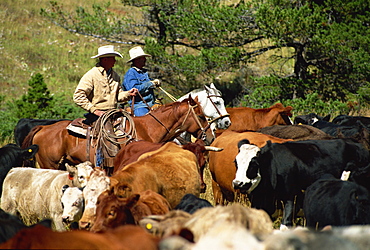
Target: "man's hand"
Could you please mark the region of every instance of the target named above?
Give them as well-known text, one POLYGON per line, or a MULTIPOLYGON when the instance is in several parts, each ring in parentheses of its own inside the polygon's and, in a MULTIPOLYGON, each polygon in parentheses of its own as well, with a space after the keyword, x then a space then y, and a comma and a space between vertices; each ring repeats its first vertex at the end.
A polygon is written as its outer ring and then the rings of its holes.
POLYGON ((155 87, 160 87, 161 85, 160 80, 158 79, 154 79, 152 82, 154 83, 155 87))
POLYGON ((137 92, 138 94, 138 89, 134 88, 133 88, 128 91, 131 97, 132 96, 136 96, 137 92))
POLYGON ((98 116, 100 117, 101 116, 105 113, 105 111, 97 110, 96 109, 93 113, 98 116))

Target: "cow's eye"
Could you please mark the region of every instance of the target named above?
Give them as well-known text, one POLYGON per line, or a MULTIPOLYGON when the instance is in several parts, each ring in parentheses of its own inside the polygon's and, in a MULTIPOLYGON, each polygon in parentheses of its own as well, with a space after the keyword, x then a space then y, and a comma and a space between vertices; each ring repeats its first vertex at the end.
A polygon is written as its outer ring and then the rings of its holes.
POLYGON ((78 202, 76 201, 71 205, 74 206, 78 206, 78 202))

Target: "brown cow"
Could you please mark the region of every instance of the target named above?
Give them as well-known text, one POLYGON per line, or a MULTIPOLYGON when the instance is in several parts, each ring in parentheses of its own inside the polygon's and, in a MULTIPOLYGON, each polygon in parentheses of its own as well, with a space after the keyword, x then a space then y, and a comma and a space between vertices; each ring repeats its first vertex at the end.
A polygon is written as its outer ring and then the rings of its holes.
MULTIPOLYGON (((145 141, 135 141, 128 144, 118 152, 114 160, 114 173, 123 169, 128 164, 136 161, 142 154, 153 151, 157 150, 166 143, 156 143, 145 141)), ((203 174, 206 162, 206 155, 208 156, 207 151, 211 150, 212 151, 220 151, 223 149, 214 148, 216 147, 205 146, 205 143, 201 139, 197 139, 194 143, 189 143, 182 145, 180 145, 182 148, 194 153, 198 161, 200 177, 201 179, 201 193, 204 193, 206 189, 206 185, 204 182, 203 174)))
MULTIPOLYGON (((251 131, 256 131, 264 127, 275 125, 293 125, 289 118, 292 116, 291 112, 293 108, 290 106, 284 107, 280 102, 268 108, 260 109, 255 109, 247 107, 242 107, 226 108, 227 112, 230 114, 231 124, 227 130, 237 131, 241 132, 250 130, 251 131)), ((216 130, 217 137, 226 130, 216 130)))
POLYGON ((121 197, 128 197, 134 194, 150 189, 164 196, 173 208, 177 205, 185 194, 191 193, 199 197, 200 193, 200 181, 198 161, 195 154, 171 142, 169 142, 156 151, 149 152, 141 155, 137 161, 126 166, 120 171, 113 174, 111 178, 111 186, 115 194, 121 197))
POLYGON ((100 233, 96 233, 80 230, 75 230, 64 232, 55 232, 41 225, 36 225, 34 227, 20 230, 16 235, 6 242, 0 245, 0 249, 81 249, 122 250, 157 250, 159 240, 156 236, 151 235, 139 226, 130 225, 126 225, 100 233))
POLYGON ((146 191, 133 195, 128 198, 119 198, 114 194, 107 191, 103 193, 99 196, 96 208, 96 219, 90 231, 97 232, 105 231, 109 228, 114 228, 126 224, 132 224, 137 225, 144 216, 153 215, 163 215, 169 212, 171 208, 167 200, 159 194, 151 190, 146 190, 146 191))
POLYGON ((220 152, 209 152, 209 168, 212 175, 212 184, 215 202, 217 204, 224 204, 224 199, 230 202, 234 201, 234 193, 233 182, 236 172, 236 167, 234 163, 236 155, 238 154, 238 143, 240 140, 247 139, 253 144, 259 147, 263 147, 269 139, 272 143, 282 143, 288 141, 293 141, 290 139, 283 139, 256 132, 236 132, 227 130, 210 145, 217 147, 224 148, 224 150, 220 152))
POLYGON ((321 130, 310 125, 294 125, 296 124, 289 126, 281 125, 277 125, 265 127, 256 131, 264 134, 268 134, 273 136, 285 139, 292 139, 296 141, 307 140, 323 140, 332 139, 334 138, 321 130))

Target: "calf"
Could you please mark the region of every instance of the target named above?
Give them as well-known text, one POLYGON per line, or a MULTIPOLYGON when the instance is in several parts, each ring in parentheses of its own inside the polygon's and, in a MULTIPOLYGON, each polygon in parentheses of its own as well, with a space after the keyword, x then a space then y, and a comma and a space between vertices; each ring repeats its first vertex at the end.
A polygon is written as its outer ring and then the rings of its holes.
POLYGON ((63 186, 66 185, 78 187, 82 187, 77 178, 79 176, 77 175, 70 179, 70 173, 66 171, 46 169, 22 168, 13 168, 9 172, 4 181, 3 190, 1 200, 1 208, 5 211, 14 215, 19 215, 27 225, 32 224, 47 218, 52 219, 54 228, 58 231, 62 231, 66 230, 66 226, 63 222, 62 217, 63 210, 62 205, 61 198, 63 194, 63 186))
POLYGON ((335 177, 329 175, 328 177, 323 177, 315 182, 306 189, 303 208, 306 220, 307 226, 308 227, 316 229, 321 229, 327 225, 338 226, 342 226, 358 224, 370 224, 370 199, 369 192, 363 187, 355 183, 334 178, 335 177))
POLYGON ((69 187, 68 185, 64 185, 66 186, 63 186, 63 194, 61 198, 62 208, 63 206, 62 221, 67 225, 73 225, 74 228, 74 223, 79 223, 77 222, 81 219, 84 207, 84 201, 82 189, 77 187, 69 187))
POLYGON ((170 210, 170 206, 167 200, 159 194, 150 190, 145 191, 131 196, 127 198, 120 198, 111 193, 105 192, 99 196, 96 209, 96 219, 92 228, 91 229, 92 232, 98 232, 107 230, 109 228, 114 228, 121 225, 128 224, 132 224, 136 225, 144 216, 153 215, 162 215, 168 213, 170 210))
POLYGON ((38 145, 32 145, 26 149, 22 149, 18 146, 14 144, 8 144, 0 148, 0 193, 2 192, 2 188, 5 177, 8 173, 13 167, 22 167, 24 162, 25 161, 33 158, 37 152, 39 148, 38 145))
POLYGON ((89 230, 93 224, 95 220, 96 212, 96 205, 99 195, 105 191, 110 189, 110 178, 106 175, 105 171, 98 167, 95 167, 93 172, 90 177, 89 181, 83 190, 84 201, 84 211, 82 216, 79 222, 79 228, 82 229, 89 230))

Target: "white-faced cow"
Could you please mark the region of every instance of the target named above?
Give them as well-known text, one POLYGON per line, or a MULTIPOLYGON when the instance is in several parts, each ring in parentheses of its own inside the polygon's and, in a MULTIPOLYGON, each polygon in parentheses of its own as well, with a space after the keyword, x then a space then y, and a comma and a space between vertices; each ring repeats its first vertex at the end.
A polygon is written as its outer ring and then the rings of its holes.
POLYGON ((68 185, 64 185, 66 186, 63 186, 63 194, 61 198, 62 208, 63 206, 62 221, 67 225, 73 225, 74 223, 78 223, 82 216, 84 207, 84 200, 82 188, 74 187, 69 187, 68 185))
MULTIPOLYGON (((252 207, 265 209, 271 215, 275 211, 274 200, 282 201, 285 204, 282 225, 292 226, 293 205, 294 197, 299 194, 324 174, 332 174, 335 178, 340 178, 343 171, 351 171, 351 178, 355 180, 369 172, 369 151, 364 148, 362 144, 357 143, 350 139, 333 139, 331 140, 319 140, 297 141, 286 142, 281 144, 268 142, 264 147, 259 150, 256 147, 257 155, 251 159, 250 150, 242 145, 240 145, 238 156, 236 158, 237 167, 241 174, 236 176, 244 175, 246 181, 240 180, 238 188, 242 189, 249 192, 251 196, 252 207), (254 190, 250 189, 254 179, 261 177, 259 185, 254 190)), ((301 203, 298 207, 302 207, 301 203)))

